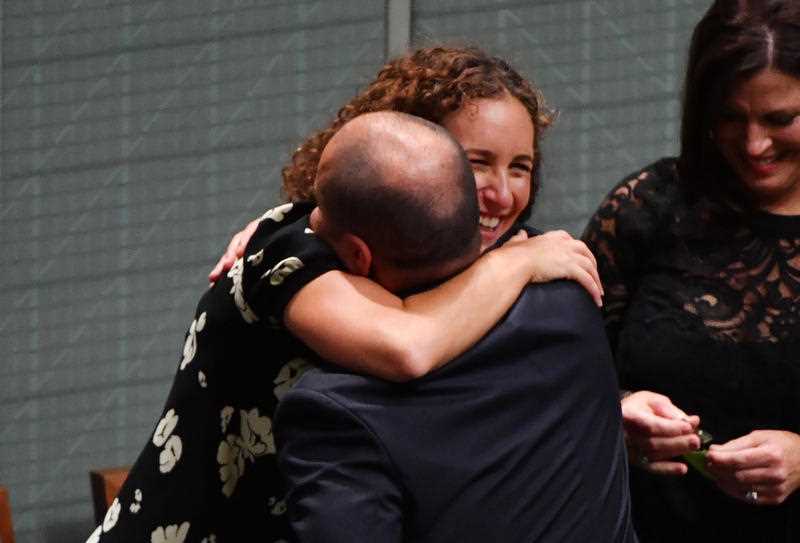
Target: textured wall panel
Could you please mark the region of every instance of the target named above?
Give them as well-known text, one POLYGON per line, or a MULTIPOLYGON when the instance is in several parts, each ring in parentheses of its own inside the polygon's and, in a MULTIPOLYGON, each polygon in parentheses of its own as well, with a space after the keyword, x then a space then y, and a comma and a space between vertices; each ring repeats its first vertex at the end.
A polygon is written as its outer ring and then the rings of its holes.
POLYGON ((0 264, 5 270, 0 302, 7 309, 0 317, 0 483, 10 488, 18 542, 83 541, 93 527, 88 478, 89 468, 132 463, 151 432, 166 395, 194 306, 206 284, 205 276, 232 233, 279 199, 279 170, 290 152, 311 129, 320 127, 384 62, 384 3, 370 0, 327 1, 131 0, 7 0, 2 4, 2 182, 0 186, 0 264))

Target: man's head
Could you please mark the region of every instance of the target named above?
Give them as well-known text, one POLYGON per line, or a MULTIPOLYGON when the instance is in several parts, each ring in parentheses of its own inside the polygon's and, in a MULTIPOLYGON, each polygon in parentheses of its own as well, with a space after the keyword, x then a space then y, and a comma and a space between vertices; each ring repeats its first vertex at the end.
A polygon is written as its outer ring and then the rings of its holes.
POLYGON ((466 266, 477 257, 480 244, 476 190, 471 168, 459 144, 441 127, 417 117, 397 112, 378 112, 361 115, 344 125, 325 147, 318 166, 315 188, 319 211, 314 223, 318 233, 333 245, 339 255, 354 273, 371 276, 391 290, 408 288, 446 276, 466 266))

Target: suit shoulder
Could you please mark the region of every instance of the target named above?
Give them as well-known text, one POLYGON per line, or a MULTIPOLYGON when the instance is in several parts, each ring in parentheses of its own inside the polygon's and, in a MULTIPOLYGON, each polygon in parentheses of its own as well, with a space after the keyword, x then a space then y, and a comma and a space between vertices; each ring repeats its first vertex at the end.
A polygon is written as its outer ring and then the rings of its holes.
POLYGON ((564 280, 541 284, 530 285, 524 289, 516 303, 508 314, 506 320, 517 332, 536 333, 559 332, 567 337, 591 335, 605 338, 601 312, 587 292, 577 282, 564 280))
POLYGON ((339 371, 316 368, 308 371, 284 394, 278 406, 276 417, 289 409, 310 410, 326 410, 330 412, 347 412, 349 416, 356 417, 357 407, 367 396, 380 395, 380 388, 385 385, 380 380, 348 372, 344 370, 339 371))
POLYGON ((597 308, 588 292, 577 282, 570 280, 559 280, 546 283, 528 285, 521 294, 518 303, 523 302, 533 309, 542 310, 542 306, 566 308, 575 311, 597 312, 597 308))
POLYGON ((309 427, 326 428, 358 427, 362 425, 360 421, 346 404, 325 391, 304 385, 305 378, 303 378, 291 389, 284 394, 275 411, 275 430, 277 435, 294 432, 302 428, 307 430, 309 427))

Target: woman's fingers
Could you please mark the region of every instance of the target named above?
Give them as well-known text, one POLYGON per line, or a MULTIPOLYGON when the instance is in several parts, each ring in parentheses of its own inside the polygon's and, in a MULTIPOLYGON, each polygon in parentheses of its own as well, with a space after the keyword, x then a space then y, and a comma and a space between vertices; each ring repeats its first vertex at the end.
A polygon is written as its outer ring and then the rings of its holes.
POLYGON ((543 280, 568 279, 576 281, 587 291, 598 306, 602 305, 603 290, 595 259, 588 247, 582 241, 573 239, 568 233, 562 230, 558 230, 545 233, 532 239, 547 256, 543 261, 542 266, 535 275, 537 281, 543 280))
POLYGON ((623 399, 622 404, 623 421, 627 432, 633 435, 641 435, 649 437, 675 437, 685 435, 690 435, 699 440, 695 433, 699 420, 697 416, 689 416, 672 404, 668 397, 648 391, 638 391, 623 399))
POLYGON ((767 452, 758 448, 749 448, 747 449, 731 450, 709 449, 708 459, 711 464, 721 469, 733 471, 738 470, 743 470, 771 465, 772 460, 767 452))
POLYGON ((509 242, 514 242, 523 241, 529 238, 526 231, 521 229, 509 239, 509 242))
POLYGON ((632 458, 647 458, 647 463, 638 463, 642 467, 646 466, 651 472, 675 475, 686 474, 686 466, 681 462, 671 460, 676 457, 700 449, 700 437, 695 432, 700 418, 690 416, 673 405, 670 399, 666 396, 648 391, 638 391, 625 397, 621 403, 626 442, 632 458))
POLYGON ((650 461, 643 465, 639 466, 652 473, 669 476, 681 476, 688 473, 688 466, 682 462, 672 461, 650 461))
POLYGON ((568 278, 574 280, 577 282, 588 292, 597 306, 602 308, 602 300, 603 292, 596 274, 578 264, 577 268, 574 271, 568 278))
POLYGON ((234 235, 227 247, 225 251, 207 277, 211 283, 215 282, 234 265, 237 259, 243 256, 248 242, 257 228, 260 221, 258 218, 249 223, 244 229, 234 235))
POLYGON ((645 437, 628 434, 628 441, 629 446, 639 451, 651 460, 664 460, 676 457, 690 452, 695 451, 699 448, 699 438, 693 434, 674 437, 645 437))
POLYGON ((216 281, 228 270, 232 267, 238 257, 236 256, 241 243, 241 232, 235 235, 229 243, 225 251, 209 274, 208 278, 211 283, 216 281))
POLYGON ((759 505, 782 503, 800 487, 800 435, 791 432, 779 430, 758 430, 721 445, 715 445, 710 448, 707 456, 708 462, 708 469, 717 479, 717 484, 722 490, 735 498, 759 505))
POLYGON ((760 445, 765 442, 764 435, 757 432, 751 432, 751 433, 729 441, 723 444, 716 444, 711 446, 710 450, 715 451, 726 452, 743 451, 741 450, 751 449, 760 445))

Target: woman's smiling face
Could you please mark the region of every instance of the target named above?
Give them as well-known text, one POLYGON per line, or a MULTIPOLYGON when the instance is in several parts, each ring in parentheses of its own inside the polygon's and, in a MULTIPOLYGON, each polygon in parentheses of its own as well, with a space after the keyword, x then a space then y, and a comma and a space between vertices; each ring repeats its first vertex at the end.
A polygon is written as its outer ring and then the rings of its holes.
POLYGON ((513 225, 530 201, 533 163, 534 127, 527 109, 519 100, 506 93, 500 97, 476 99, 466 103, 458 110, 446 116, 441 123, 463 147, 472 166, 476 181, 480 211, 481 251, 486 250, 513 225))
POLYGON ((720 119, 716 124, 714 132, 717 147, 740 181, 750 193, 754 195, 760 208, 773 213, 795 215, 800 214, 800 80, 772 69, 766 69, 738 85, 726 102, 720 119))

